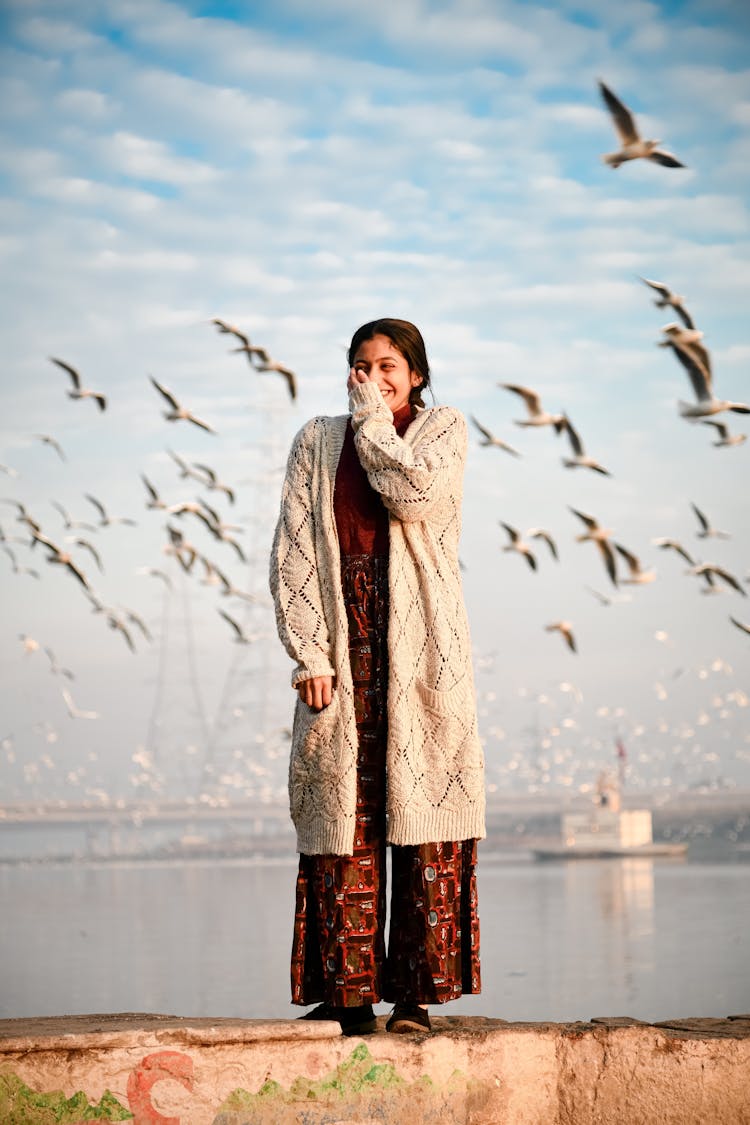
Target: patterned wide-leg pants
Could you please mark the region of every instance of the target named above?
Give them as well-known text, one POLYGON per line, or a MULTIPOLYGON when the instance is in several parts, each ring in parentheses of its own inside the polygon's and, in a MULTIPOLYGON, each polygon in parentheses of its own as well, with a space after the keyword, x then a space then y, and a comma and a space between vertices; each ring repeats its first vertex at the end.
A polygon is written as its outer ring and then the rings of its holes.
POLYGON ((391 896, 387 954, 386 949, 386 845, 385 840, 388 557, 352 556, 342 558, 342 581, 349 622, 349 653, 353 679, 358 736, 357 799, 354 855, 301 855, 298 869, 291 971, 292 1003, 304 1005, 325 1001, 335 1006, 358 1006, 383 1000, 390 1002, 443 1003, 463 994, 480 992, 479 929, 476 887, 476 841, 442 842, 391 848, 391 896))

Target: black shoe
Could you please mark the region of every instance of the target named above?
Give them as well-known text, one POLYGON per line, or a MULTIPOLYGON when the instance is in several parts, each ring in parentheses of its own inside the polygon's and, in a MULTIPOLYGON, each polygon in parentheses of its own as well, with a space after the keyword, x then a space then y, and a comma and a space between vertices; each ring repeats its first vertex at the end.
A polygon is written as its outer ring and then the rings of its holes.
POLYGON ((414 1003, 401 1003, 395 1005, 394 1009, 386 1024, 386 1031, 394 1033, 431 1032, 431 1024, 427 1010, 414 1003))
POLYGON ((337 1007, 324 1002, 309 1012, 297 1018, 304 1020, 338 1021, 343 1035, 356 1035, 367 1034, 375 1031, 377 1025, 372 1005, 368 1005, 353 1007, 337 1007))

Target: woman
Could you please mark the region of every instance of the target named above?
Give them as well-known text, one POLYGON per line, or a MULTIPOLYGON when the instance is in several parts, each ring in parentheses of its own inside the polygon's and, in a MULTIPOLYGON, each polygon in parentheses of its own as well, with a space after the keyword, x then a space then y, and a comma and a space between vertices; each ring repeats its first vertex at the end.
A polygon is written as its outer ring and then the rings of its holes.
POLYGON ((291 684, 297 691, 289 773, 290 804, 300 853, 292 961, 292 1003, 319 1005, 302 1019, 338 1019, 345 1034, 362 1033, 376 1028, 372 1005, 382 999, 394 1004, 387 1031, 431 1030, 427 1006, 480 990, 475 868, 477 839, 484 836, 483 754, 477 731, 470 644, 459 571, 460 506, 467 435, 464 417, 452 407, 424 408, 421 395, 431 379, 423 339, 414 324, 381 318, 356 331, 349 350, 349 416, 313 418, 296 436, 290 453, 269 571, 279 634, 295 664, 291 684), (386 843, 391 845, 392 873, 390 930, 386 955, 386 843))

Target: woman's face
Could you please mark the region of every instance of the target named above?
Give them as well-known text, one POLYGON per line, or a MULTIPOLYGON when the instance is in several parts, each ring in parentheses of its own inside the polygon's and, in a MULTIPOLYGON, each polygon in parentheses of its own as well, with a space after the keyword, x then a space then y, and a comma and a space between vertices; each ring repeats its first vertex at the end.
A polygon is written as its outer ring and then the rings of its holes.
POLYGON ((361 343, 353 360, 353 367, 355 371, 366 375, 369 381, 376 382, 386 403, 393 414, 407 403, 412 389, 420 384, 421 380, 417 372, 410 370, 407 360, 395 347, 387 336, 378 335, 361 343))

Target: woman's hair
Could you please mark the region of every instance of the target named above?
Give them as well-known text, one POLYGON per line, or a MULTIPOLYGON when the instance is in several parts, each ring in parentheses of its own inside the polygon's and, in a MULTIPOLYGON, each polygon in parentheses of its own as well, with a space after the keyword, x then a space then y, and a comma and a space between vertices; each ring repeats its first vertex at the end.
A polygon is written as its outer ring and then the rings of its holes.
POLYGON ((424 407, 421 391, 430 386, 430 372, 424 340, 418 328, 410 322, 394 318, 382 318, 366 323, 354 333, 347 355, 350 368, 361 344, 379 335, 387 337, 391 343, 405 358, 411 371, 417 372, 421 380, 420 384, 412 388, 409 397, 410 404, 424 407))

